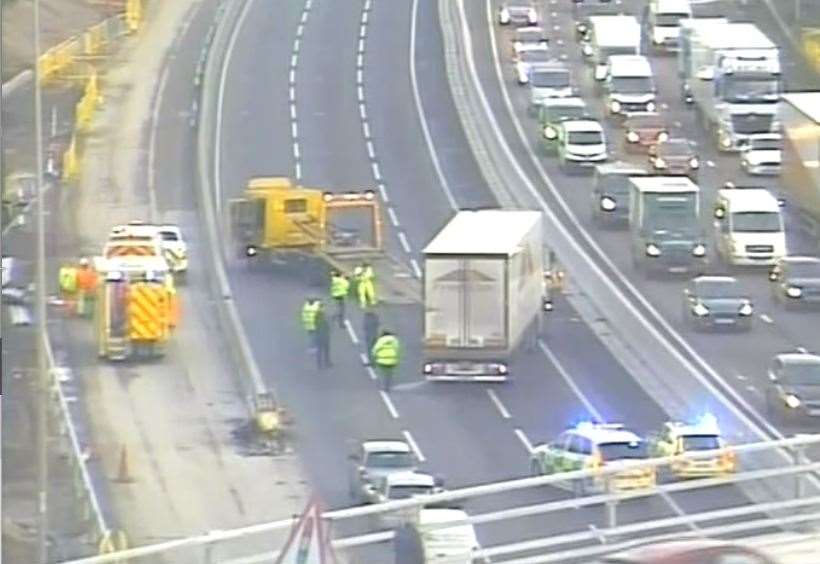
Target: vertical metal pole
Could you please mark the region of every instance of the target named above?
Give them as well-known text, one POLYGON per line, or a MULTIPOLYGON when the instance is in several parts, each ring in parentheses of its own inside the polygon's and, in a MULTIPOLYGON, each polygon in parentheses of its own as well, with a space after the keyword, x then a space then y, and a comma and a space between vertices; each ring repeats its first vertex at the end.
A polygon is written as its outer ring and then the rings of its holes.
POLYGON ((37 563, 46 564, 48 559, 47 536, 48 523, 47 502, 48 471, 47 464, 48 406, 49 380, 45 346, 46 330, 45 287, 46 277, 45 273, 44 190, 42 131, 43 124, 39 61, 40 57, 40 1, 35 0, 33 8, 34 67, 35 145, 37 193, 36 204, 36 265, 35 304, 37 315, 37 329, 36 333, 38 365, 36 394, 37 398, 37 471, 38 481, 37 512, 38 518, 37 563))

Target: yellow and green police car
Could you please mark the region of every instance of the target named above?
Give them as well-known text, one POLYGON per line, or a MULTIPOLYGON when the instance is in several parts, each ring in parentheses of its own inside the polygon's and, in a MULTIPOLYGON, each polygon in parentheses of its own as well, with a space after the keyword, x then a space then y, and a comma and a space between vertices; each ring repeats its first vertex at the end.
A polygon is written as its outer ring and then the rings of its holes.
POLYGON ((726 444, 721 436, 716 420, 713 416, 707 415, 692 423, 687 423, 672 421, 665 423, 658 435, 650 439, 650 452, 655 457, 677 457, 669 466, 671 474, 678 478, 714 477, 733 473, 736 469, 736 460, 734 452, 728 449, 714 455, 702 458, 688 459, 682 456, 687 453, 726 449, 726 444))
POLYGON ((600 471, 621 466, 625 470, 609 475, 609 488, 606 487, 606 476, 600 475, 581 480, 574 480, 568 484, 576 494, 583 495, 588 492, 637 490, 652 488, 656 485, 656 475, 655 468, 651 466, 642 467, 634 465, 634 461, 648 459, 649 453, 646 443, 638 435, 619 424, 611 424, 583 422, 561 434, 557 439, 549 443, 535 446, 531 454, 531 470, 534 475, 550 475, 565 472, 584 470, 600 471))

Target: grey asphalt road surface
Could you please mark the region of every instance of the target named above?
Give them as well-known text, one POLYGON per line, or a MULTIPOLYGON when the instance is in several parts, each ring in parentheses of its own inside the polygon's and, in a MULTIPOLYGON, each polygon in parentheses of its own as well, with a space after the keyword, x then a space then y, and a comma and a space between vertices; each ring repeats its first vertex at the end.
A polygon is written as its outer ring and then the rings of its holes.
MULTIPOLYGON (((506 418, 483 385, 434 385, 421 382, 419 367, 420 310, 415 306, 384 306, 381 317, 402 337, 408 350, 397 387, 387 404, 358 358, 362 350, 344 330, 333 334, 333 369, 315 370, 299 325, 299 307, 308 294, 326 295, 326 288, 308 288, 296 267, 252 268, 238 260, 231 262, 229 276, 259 364, 296 417, 300 452, 312 482, 329 507, 349 505, 345 453, 356 441, 377 436, 401 436, 408 430, 423 454, 426 468, 444 476, 449 487, 526 475, 528 451, 515 432, 517 428, 533 443, 551 438, 574 421, 591 417, 587 403, 610 420, 621 421, 643 433, 657 429, 665 417, 660 409, 625 372, 567 303, 559 302, 545 341, 561 368, 540 352, 520 358, 513 368, 515 380, 492 389, 510 416, 506 418), (583 398, 565 383, 568 376, 583 398)), ((300 174, 305 184, 335 191, 383 183, 397 221, 391 220, 391 235, 404 232, 408 244, 401 255, 412 259, 446 220, 452 208, 437 179, 414 106, 409 65, 411 7, 372 2, 363 36, 362 1, 340 5, 317 1, 306 5, 253 3, 236 42, 228 72, 221 149, 221 198, 239 195, 249 177, 266 174, 300 174), (372 155, 363 132, 362 98, 372 145, 372 155), (360 38, 366 39, 361 64, 358 59, 360 38)), ((447 183, 459 208, 495 204, 469 153, 449 94, 434 1, 418 2, 416 60, 420 97, 447 183)), ((602 524, 602 510, 578 510, 562 521, 524 520, 513 525, 480 527, 480 539, 485 545, 602 524)), ((621 515, 626 520, 702 510, 744 497, 738 491, 726 487, 706 495, 690 495, 627 504, 621 515)), ((468 502, 467 509, 478 512, 535 500, 511 494, 507 499, 468 502)), ((482 61, 482 78, 491 86, 494 74, 487 59, 482 61)), ((545 488, 540 499, 563 499, 568 493, 545 488)), ((359 332, 360 314, 354 307, 350 315, 351 326, 359 332)), ((475 16, 477 37, 487 28, 480 16, 475 16)))

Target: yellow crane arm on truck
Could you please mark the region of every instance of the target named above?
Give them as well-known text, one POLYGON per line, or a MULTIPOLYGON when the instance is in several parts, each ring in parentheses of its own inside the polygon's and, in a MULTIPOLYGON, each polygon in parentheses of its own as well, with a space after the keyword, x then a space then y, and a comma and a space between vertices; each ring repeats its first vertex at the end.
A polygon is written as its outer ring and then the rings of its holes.
MULTIPOLYGON (((261 255, 268 255, 275 259, 300 258, 315 258, 323 262, 326 266, 350 275, 358 264, 368 262, 374 268, 380 299, 395 303, 413 303, 421 301, 420 285, 405 264, 389 256, 384 247, 383 223, 379 201, 372 190, 335 193, 299 186, 286 177, 251 178, 242 198, 229 200, 231 238, 240 256, 255 259, 261 255)), ((322 280, 329 279, 326 267, 322 280)))

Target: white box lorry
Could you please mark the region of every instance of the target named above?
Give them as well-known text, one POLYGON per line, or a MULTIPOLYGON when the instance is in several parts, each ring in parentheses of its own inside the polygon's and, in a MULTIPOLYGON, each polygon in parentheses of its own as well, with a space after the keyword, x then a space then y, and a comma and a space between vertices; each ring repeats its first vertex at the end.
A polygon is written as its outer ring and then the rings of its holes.
POLYGON ((534 349, 541 325, 542 311, 549 310, 544 273, 543 218, 541 212, 488 209, 458 212, 424 249, 423 301, 424 305, 423 336, 423 374, 430 380, 503 381, 507 379, 511 359, 523 343, 534 349))

